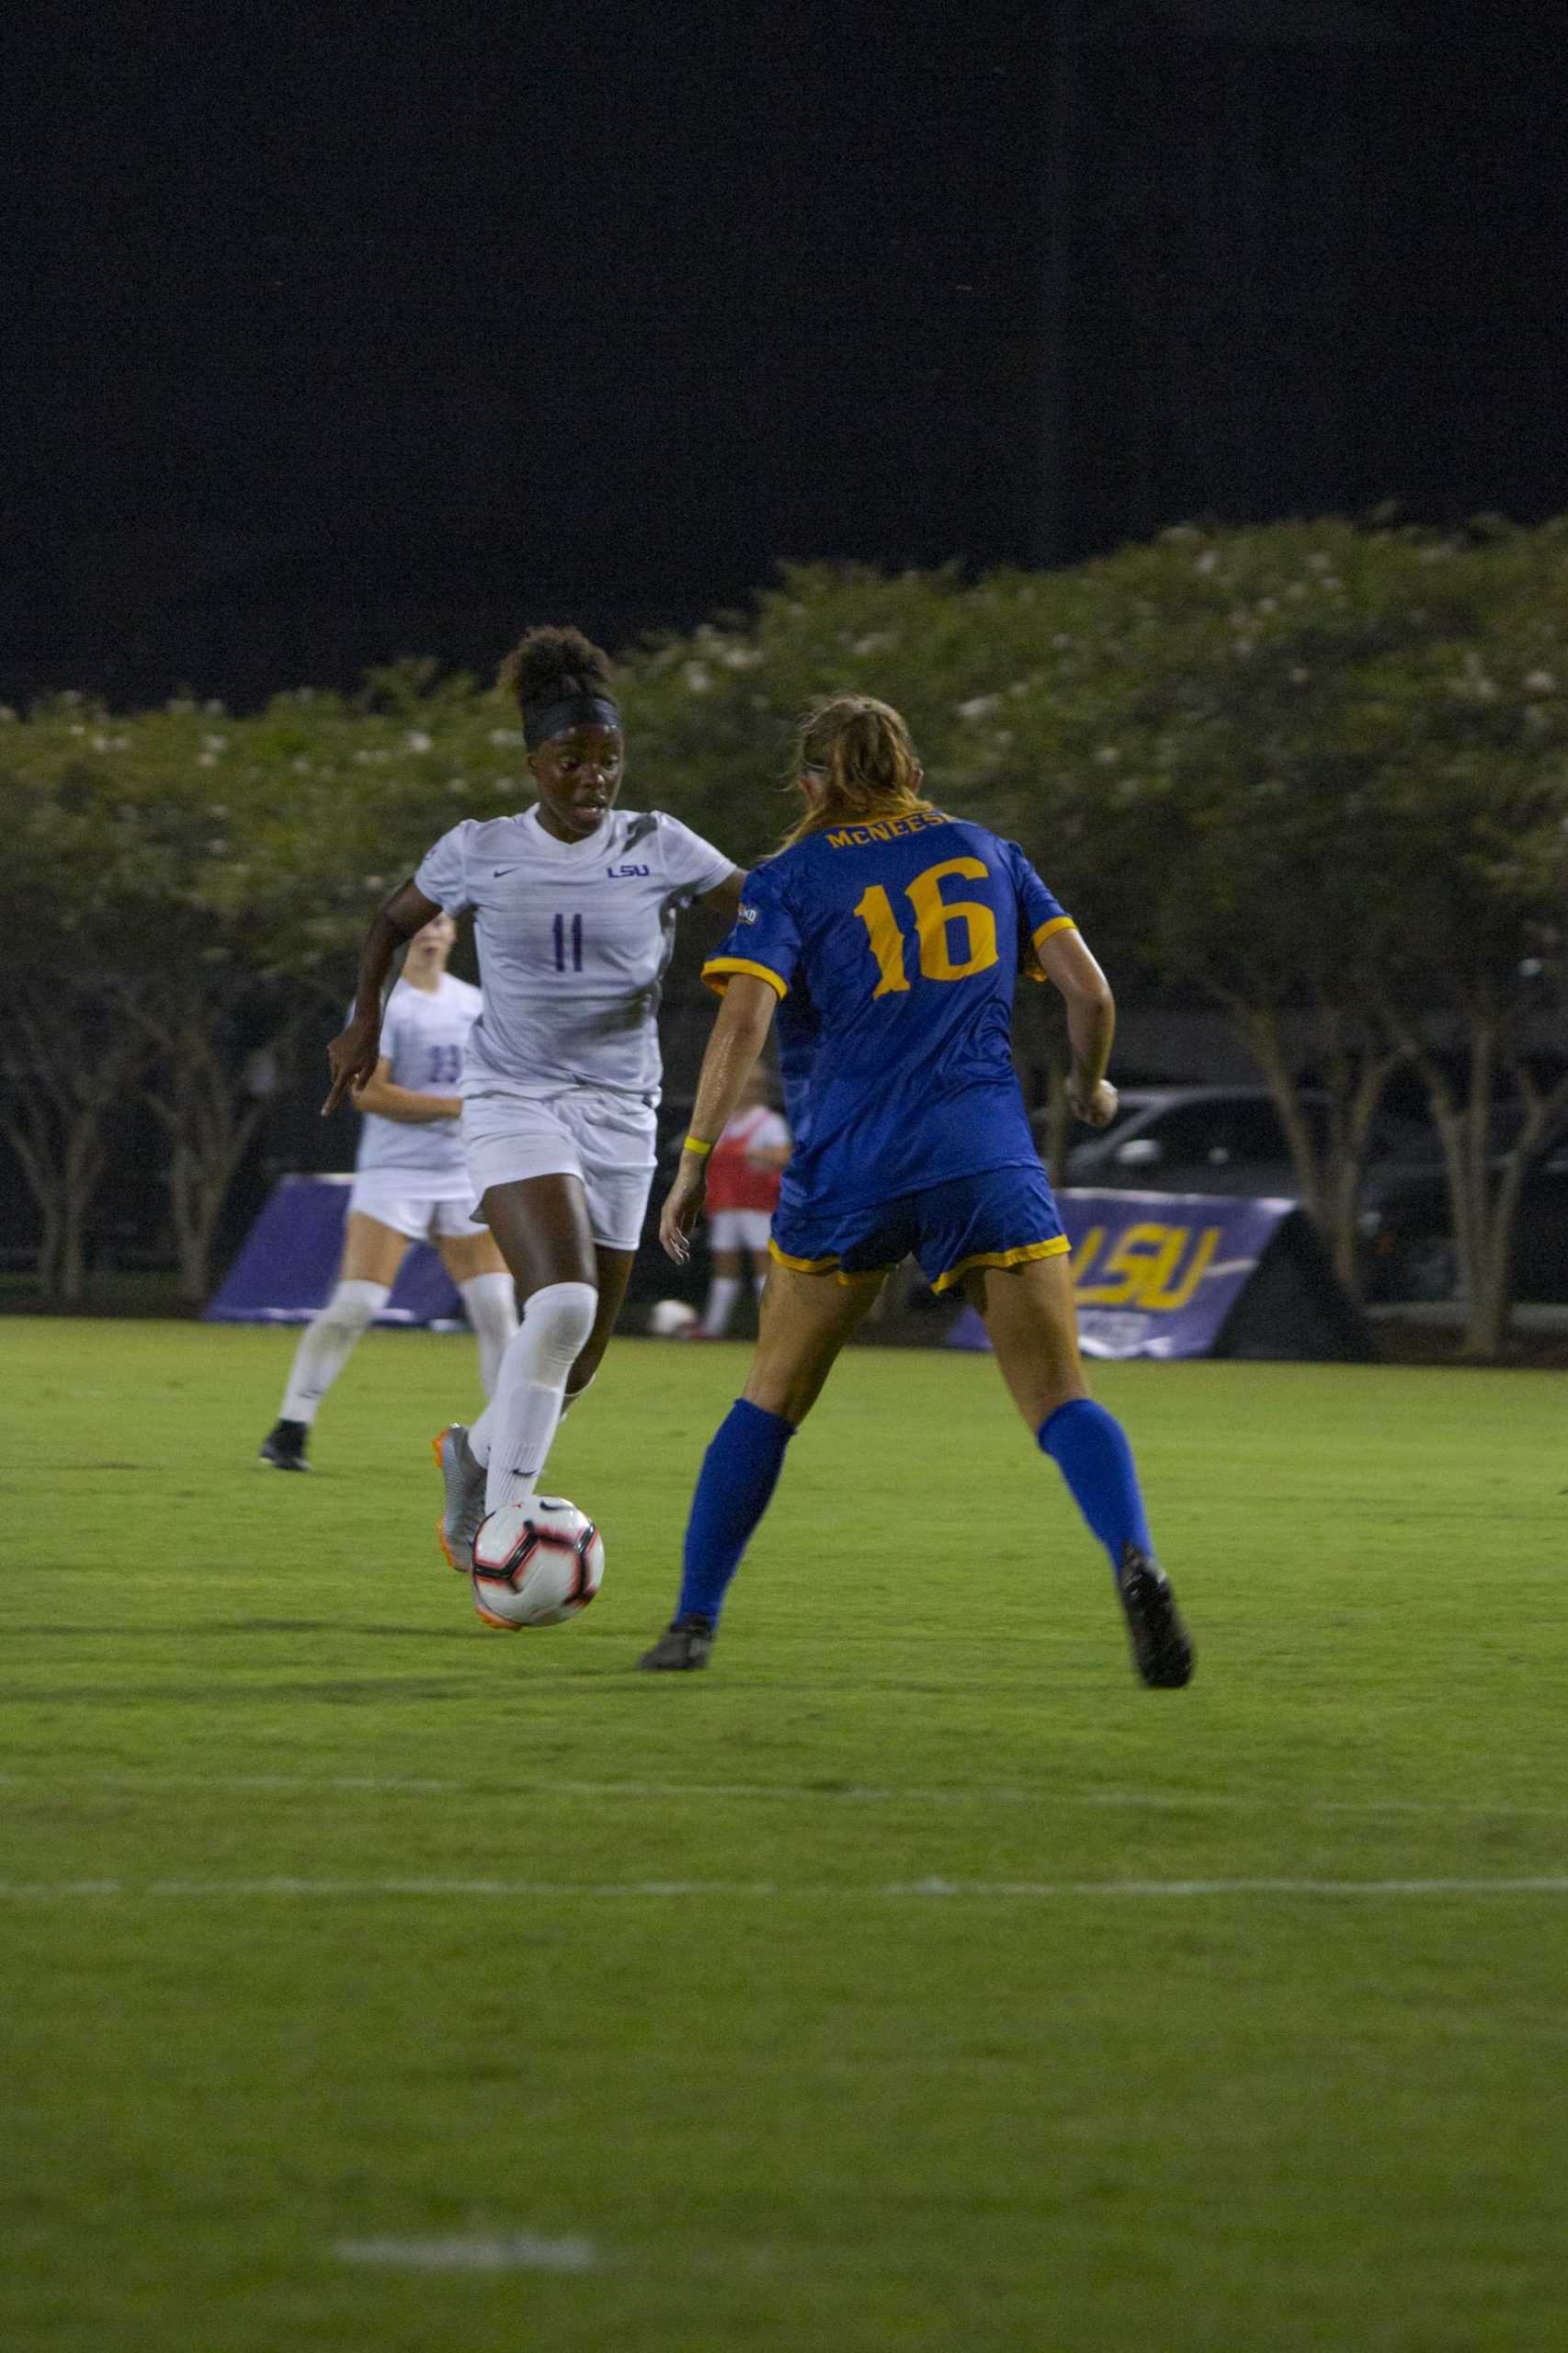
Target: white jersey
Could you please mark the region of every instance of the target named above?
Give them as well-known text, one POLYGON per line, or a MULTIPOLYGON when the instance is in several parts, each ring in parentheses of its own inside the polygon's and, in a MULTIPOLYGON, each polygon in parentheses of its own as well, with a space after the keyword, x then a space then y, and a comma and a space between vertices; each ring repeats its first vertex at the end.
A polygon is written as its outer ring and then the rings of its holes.
POLYGON ((524 814, 462 822, 439 839, 413 878, 418 890, 450 914, 474 909, 484 1006, 468 1047, 463 1094, 507 1093, 539 1097, 576 1086, 656 1102, 662 1071, 655 1017, 679 906, 737 871, 730 858, 666 813, 613 811, 586 839, 567 844, 551 836, 532 809, 524 814))
MULTIPOLYGON (((388 997, 381 1030, 380 1053, 390 1063, 388 1075, 392 1083, 415 1093, 449 1097, 459 1095, 467 1041, 483 1006, 479 988, 444 972, 434 991, 426 991, 400 979, 388 997)), ((356 1167, 362 1173, 392 1170, 430 1180, 464 1179, 465 1163, 458 1119, 410 1124, 369 1112, 364 1118, 356 1167)))

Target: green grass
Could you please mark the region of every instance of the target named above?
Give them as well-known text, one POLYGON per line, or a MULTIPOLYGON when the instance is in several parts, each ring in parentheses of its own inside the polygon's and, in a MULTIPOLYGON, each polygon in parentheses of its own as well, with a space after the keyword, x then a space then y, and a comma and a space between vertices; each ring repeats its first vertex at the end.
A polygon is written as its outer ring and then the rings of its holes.
POLYGON ((694 1464, 741 1373, 740 1350, 622 1344, 561 1441, 551 1478, 601 1518, 610 1563, 603 1597, 580 1623, 532 1637, 487 1634, 434 1551, 429 1431, 473 1401, 468 1344, 400 1334, 369 1339, 323 1413, 312 1481, 255 1467, 292 1340, 286 1333, 11 1322, 0 1333, 7 1405, 0 1679, 6 2160, 0 2174, 0 2339, 11 2353, 160 2350, 626 2353, 1525 2353, 1561 2340, 1568 1975, 1562 1387, 1548 1375, 1233 1366, 1106 1370, 1096 1387, 1127 1421, 1201 1656, 1188 1693, 1146 1694, 1132 1680, 1105 1568, 981 1359, 859 1352, 801 1438, 705 1677, 639 1678, 631 1662, 665 1615, 694 1464), (336 2246, 521 2234, 594 2242, 582 2273, 366 2268, 336 2246), (1446 1881, 1477 1886, 1311 1893, 1315 1883, 1446 1881))

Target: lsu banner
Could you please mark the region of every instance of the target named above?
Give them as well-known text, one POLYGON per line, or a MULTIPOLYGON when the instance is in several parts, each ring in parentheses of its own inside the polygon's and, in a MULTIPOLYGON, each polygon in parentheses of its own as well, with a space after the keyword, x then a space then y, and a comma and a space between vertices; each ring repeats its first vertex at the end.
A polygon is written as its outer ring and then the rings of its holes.
MULTIPOLYGON (((258 1216, 220 1290, 203 1311, 204 1320, 243 1323, 308 1321, 331 1297, 342 1252, 350 1176, 298 1175, 279 1180, 258 1216)), ((397 1325, 428 1325, 462 1321, 462 1305, 437 1253, 426 1244, 410 1246, 390 1299, 377 1322, 397 1325)))
MULTIPOLYGON (((1073 1245, 1072 1267, 1083 1351, 1088 1357, 1174 1358, 1211 1354, 1228 1318, 1282 1226, 1297 1213, 1298 1204, 1287 1199, 1252 1199, 1119 1191, 1063 1191, 1058 1198, 1064 1226, 1073 1245)), ((949 1335, 949 1346, 975 1348, 990 1346, 976 1311, 966 1308, 949 1335)))

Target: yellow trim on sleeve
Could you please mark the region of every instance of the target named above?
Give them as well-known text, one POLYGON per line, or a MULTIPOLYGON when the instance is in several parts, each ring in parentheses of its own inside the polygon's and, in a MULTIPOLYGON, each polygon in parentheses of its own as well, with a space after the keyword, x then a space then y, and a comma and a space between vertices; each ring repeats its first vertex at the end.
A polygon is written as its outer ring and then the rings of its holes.
POLYGON ((1043 982, 1047 977, 1039 958, 1040 946, 1048 938, 1064 930, 1076 930, 1077 926, 1074 919, 1065 915, 1050 920, 1040 926, 1032 936, 1028 955, 1022 967, 1024 976, 1037 982, 1043 982))
POLYGON ((741 958, 716 957, 709 960, 702 968, 701 978, 717 994, 722 995, 730 979, 737 974, 746 974, 762 980, 775 989, 781 1001, 788 994, 788 983, 770 969, 754 961, 741 958))
POLYGON ((952 1287, 967 1272, 977 1267, 1006 1269, 1021 1264, 1069 1254, 1073 1245, 1064 1234, 1000 1253, 980 1253, 966 1257, 937 1278, 932 1285, 933 1291, 939 1294, 952 1287))

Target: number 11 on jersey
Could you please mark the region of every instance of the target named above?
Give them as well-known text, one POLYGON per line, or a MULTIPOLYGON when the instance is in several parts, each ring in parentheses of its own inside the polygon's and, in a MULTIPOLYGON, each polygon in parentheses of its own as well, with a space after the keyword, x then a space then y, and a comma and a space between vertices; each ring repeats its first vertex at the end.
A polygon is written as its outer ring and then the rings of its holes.
POLYGON ((569 970, 579 972, 583 970, 583 917, 580 913, 572 916, 569 926, 565 916, 559 914, 554 916, 552 926, 555 969, 562 973, 569 970))

